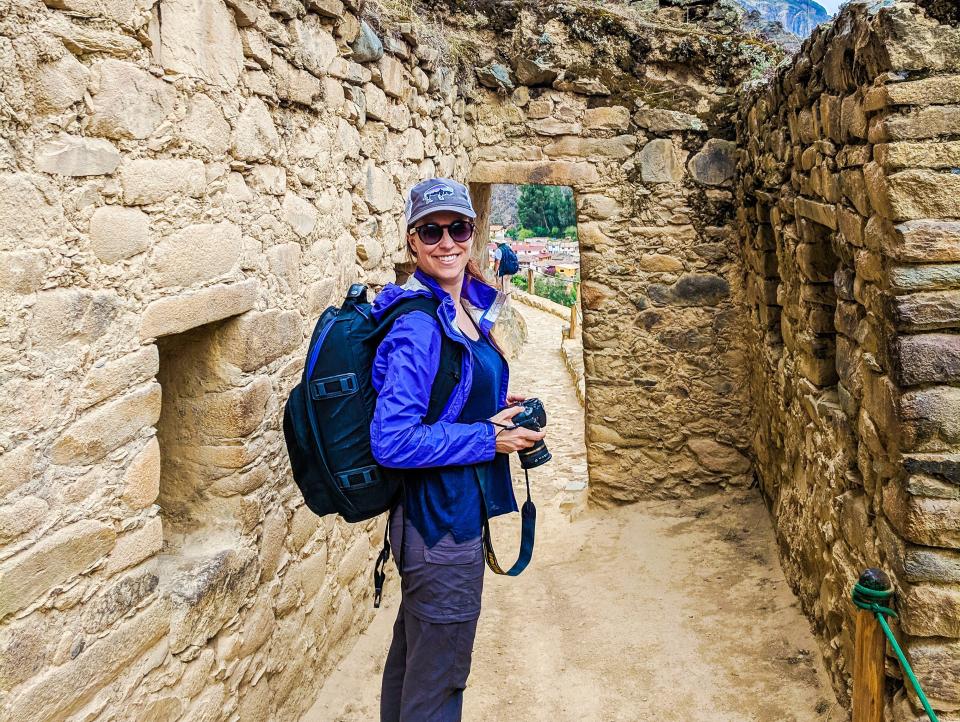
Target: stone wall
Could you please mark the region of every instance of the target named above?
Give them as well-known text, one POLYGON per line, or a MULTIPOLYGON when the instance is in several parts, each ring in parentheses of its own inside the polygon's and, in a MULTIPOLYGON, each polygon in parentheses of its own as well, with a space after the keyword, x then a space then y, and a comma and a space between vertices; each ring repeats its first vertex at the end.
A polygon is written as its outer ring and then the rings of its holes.
POLYGON ((468 93, 467 116, 473 129, 471 181, 476 188, 495 183, 540 183, 571 186, 574 190, 581 250, 587 434, 591 498, 602 505, 648 497, 682 497, 727 484, 744 485, 751 481, 746 418, 744 333, 736 300, 739 293, 736 238, 728 229, 733 205, 734 144, 730 138, 735 101, 732 89, 753 70, 756 48, 702 28, 671 22, 668 10, 636 18, 603 10, 553 5, 491 16, 497 35, 482 26, 471 28, 479 86, 468 93), (498 45, 498 35, 512 39, 498 45))
MULTIPOLYGON (((746 95, 738 128, 741 151, 738 198, 745 297, 750 318, 750 390, 754 407, 753 450, 763 491, 771 507, 787 575, 832 657, 838 695, 848 701, 854 610, 847 596, 862 569, 878 565, 894 574, 901 618, 899 627, 914 668, 937 710, 960 710, 960 492, 960 334, 960 73, 960 28, 929 17, 914 3, 896 2, 882 8, 852 5, 805 43, 800 54, 768 84, 746 95)), ((894 719, 917 718, 901 690, 887 712, 894 719)))
POLYGON ((296 719, 327 672, 372 616, 370 572, 380 529, 314 517, 303 505, 289 473, 280 427, 283 400, 300 372, 306 339, 319 312, 355 281, 383 284, 403 260, 401 191, 427 175, 467 176, 462 100, 438 49, 407 28, 378 35, 361 23, 354 1, 218 0, 0 1, 0 719, 296 719))

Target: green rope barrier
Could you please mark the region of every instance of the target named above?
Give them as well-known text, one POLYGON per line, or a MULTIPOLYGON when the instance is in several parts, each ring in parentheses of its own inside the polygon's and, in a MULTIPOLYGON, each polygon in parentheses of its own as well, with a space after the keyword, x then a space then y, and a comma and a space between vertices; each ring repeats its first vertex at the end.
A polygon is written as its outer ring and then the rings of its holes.
POLYGON ((892 598, 893 591, 889 589, 883 590, 871 589, 858 583, 854 585, 851 597, 854 604, 859 608, 874 613, 899 661, 903 670, 906 674, 931 722, 939 722, 937 715, 932 708, 913 671, 886 620, 885 615, 899 618, 894 610, 878 603, 892 598))

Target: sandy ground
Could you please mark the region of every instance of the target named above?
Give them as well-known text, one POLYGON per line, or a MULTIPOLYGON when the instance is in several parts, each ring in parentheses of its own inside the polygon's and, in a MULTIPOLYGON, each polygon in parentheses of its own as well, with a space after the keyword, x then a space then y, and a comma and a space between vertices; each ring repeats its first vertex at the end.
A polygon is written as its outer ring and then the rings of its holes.
MULTIPOLYGON (((586 469, 582 412, 559 353, 560 319, 521 305, 531 335, 522 358, 512 364, 514 390, 543 398, 549 417, 548 444, 555 459, 531 475, 539 513, 537 546, 532 564, 518 579, 486 576, 484 602, 465 701, 464 720, 487 722, 525 720, 564 722, 623 720, 730 722, 798 722, 848 719, 834 697, 814 640, 779 567, 768 515, 758 495, 749 491, 723 492, 696 501, 643 503, 613 510, 587 509, 585 502, 586 469)), ((303 722, 360 721, 378 718, 379 679, 398 605, 396 587, 366 632, 329 678, 303 722)), ((493 531, 501 563, 512 563, 519 540, 519 518, 498 518, 493 531)), ((515 464, 516 482, 523 478, 515 464)))

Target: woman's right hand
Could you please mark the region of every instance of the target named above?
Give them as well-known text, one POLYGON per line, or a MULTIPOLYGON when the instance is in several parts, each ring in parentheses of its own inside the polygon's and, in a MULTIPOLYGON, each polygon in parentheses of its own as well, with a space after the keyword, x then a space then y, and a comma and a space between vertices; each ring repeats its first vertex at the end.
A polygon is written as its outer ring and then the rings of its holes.
POLYGON ((512 429, 504 429, 497 425, 510 425, 513 417, 522 412, 524 408, 518 405, 505 408, 489 419, 496 427, 497 432, 496 439, 496 452, 507 454, 531 447, 538 441, 545 437, 545 432, 541 431, 537 432, 523 427, 512 429))

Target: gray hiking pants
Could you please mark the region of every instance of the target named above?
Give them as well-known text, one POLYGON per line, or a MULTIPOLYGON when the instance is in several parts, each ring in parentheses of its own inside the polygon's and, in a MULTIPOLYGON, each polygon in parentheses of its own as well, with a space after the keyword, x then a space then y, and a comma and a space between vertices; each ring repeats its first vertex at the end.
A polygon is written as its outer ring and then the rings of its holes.
POLYGON ((390 529, 391 544, 397 558, 403 560, 402 599, 384 669, 381 692, 381 722, 456 722, 461 719, 463 694, 469 673, 482 593, 484 563, 480 538, 457 544, 450 535, 428 550, 420 535, 404 516, 400 506, 391 518, 390 529))

